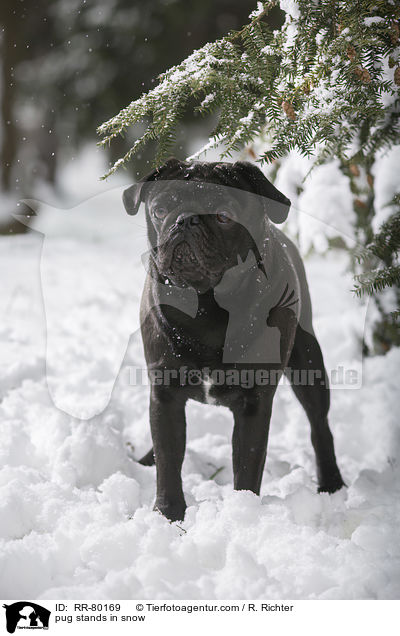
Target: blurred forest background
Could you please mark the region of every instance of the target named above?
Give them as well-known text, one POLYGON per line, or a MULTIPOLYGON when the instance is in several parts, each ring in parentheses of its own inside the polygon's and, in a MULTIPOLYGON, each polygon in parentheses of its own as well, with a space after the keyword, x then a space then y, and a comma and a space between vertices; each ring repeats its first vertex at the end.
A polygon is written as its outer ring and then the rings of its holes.
MULTIPOLYGON (((147 3, 137 0, 2 0, 0 5, 1 51, 1 115, 2 125, 0 141, 2 206, 0 232, 7 233, 24 232, 27 227, 12 219, 18 199, 35 196, 37 184, 44 182, 52 187, 57 187, 57 170, 61 164, 68 164, 87 143, 97 144, 96 127, 119 111, 121 107, 152 87, 159 74, 182 60, 195 49, 243 25, 254 8, 254 0, 155 0, 147 3)), ((207 137, 208 133, 201 118, 194 119, 189 112, 179 131, 179 154, 186 157, 188 140, 193 135, 207 137)), ((128 167, 132 174, 143 174, 155 150, 150 144, 128 167)), ((125 139, 119 138, 108 151, 110 164, 130 147, 133 133, 125 139)), ((283 13, 278 9, 268 18, 278 26, 283 23, 283 13)))
MULTIPOLYGON (((67 205, 72 205, 66 169, 77 164, 87 148, 91 149, 80 169, 97 187, 98 180, 117 159, 125 154, 146 129, 140 123, 128 128, 125 136, 116 136, 111 146, 96 151, 97 127, 117 114, 121 109, 157 85, 157 76, 186 58, 195 50, 245 25, 258 4, 253 0, 157 0, 146 3, 136 0, 2 0, 0 7, 0 99, 1 117, 0 140, 0 234, 6 235, 26 232, 27 226, 15 219, 13 214, 29 214, 30 210, 17 203, 24 198, 52 199, 52 194, 67 205)), ((380 271, 363 266, 367 273, 362 292, 372 293, 397 282, 400 269, 397 265, 399 234, 398 188, 398 177, 393 161, 397 161, 398 153, 376 164, 375 174, 368 168, 365 184, 361 178, 365 171, 354 164, 337 166, 334 161, 314 172, 314 181, 308 179, 306 189, 303 183, 311 167, 304 157, 289 154, 285 160, 275 162, 269 175, 292 200, 292 209, 302 207, 317 218, 322 214, 328 239, 315 229, 308 215, 288 228, 305 256, 312 248, 322 252, 328 244, 351 249, 344 235, 353 237, 362 247, 376 242, 374 254, 384 262, 388 279, 381 286, 380 271), (394 209, 389 225, 380 227, 394 209)), ((182 159, 201 147, 208 138, 216 119, 196 116, 190 102, 178 127, 175 146, 171 152, 182 159)), ((375 294, 379 317, 374 334, 375 343, 370 349, 383 353, 400 340, 398 325, 393 322, 393 314, 400 315, 400 293, 396 284, 388 297, 375 294)), ((156 144, 150 141, 127 165, 126 182, 144 175, 154 160, 156 144)), ((285 13, 276 5, 264 19, 270 29, 280 29, 285 22, 285 13)), ((399 42, 399 25, 395 19, 387 36, 394 51, 399 42)), ((251 160, 261 153, 261 148, 248 146, 246 150, 251 160)), ((95 193, 81 190, 76 184, 75 198, 82 199, 95 193)), ((290 11, 293 3, 280 4, 290 11)))

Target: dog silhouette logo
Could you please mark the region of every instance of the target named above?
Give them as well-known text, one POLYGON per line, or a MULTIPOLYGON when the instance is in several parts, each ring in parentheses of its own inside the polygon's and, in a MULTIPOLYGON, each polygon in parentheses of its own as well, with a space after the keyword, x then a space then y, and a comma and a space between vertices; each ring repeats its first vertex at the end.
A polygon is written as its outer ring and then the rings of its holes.
POLYGON ((14 633, 16 629, 48 629, 49 621, 51 612, 47 609, 37 604, 27 601, 20 601, 9 605, 5 604, 3 606, 6 611, 6 625, 8 633, 14 633))

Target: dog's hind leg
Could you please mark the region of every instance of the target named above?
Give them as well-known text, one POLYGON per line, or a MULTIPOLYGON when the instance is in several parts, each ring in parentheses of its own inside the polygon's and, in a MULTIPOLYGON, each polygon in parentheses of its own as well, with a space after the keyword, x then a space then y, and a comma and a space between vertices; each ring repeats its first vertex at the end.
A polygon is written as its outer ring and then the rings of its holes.
POLYGON ((324 366, 322 353, 318 342, 313 334, 306 331, 298 324, 293 348, 290 356, 287 373, 292 385, 293 391, 303 407, 311 424, 311 440, 315 452, 319 485, 319 491, 334 492, 345 485, 343 481, 336 461, 333 438, 328 423, 328 414, 330 402, 330 395, 328 379, 324 366))

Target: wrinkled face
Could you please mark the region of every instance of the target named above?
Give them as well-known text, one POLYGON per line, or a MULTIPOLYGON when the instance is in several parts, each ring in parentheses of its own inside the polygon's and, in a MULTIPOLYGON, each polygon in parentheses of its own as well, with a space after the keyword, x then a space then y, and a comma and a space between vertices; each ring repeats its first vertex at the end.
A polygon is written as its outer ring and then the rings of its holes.
MULTIPOLYGON (((146 197, 147 222, 154 261, 159 273, 176 285, 182 287, 192 287, 201 294, 219 283, 225 271, 238 264, 238 257, 244 260, 251 248, 257 259, 258 251, 252 233, 245 227, 246 205, 246 195, 239 190, 200 182, 166 181, 157 183, 156 187, 150 188, 146 197)), ((253 219, 259 217, 259 227, 255 231, 262 231, 263 214, 253 210, 253 219)))

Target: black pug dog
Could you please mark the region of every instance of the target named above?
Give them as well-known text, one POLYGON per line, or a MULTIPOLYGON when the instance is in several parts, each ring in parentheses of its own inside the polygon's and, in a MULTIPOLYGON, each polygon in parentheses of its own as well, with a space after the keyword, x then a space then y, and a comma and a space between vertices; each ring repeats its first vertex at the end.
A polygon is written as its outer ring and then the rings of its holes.
POLYGON ((257 167, 247 162, 226 163, 186 162, 171 159, 123 193, 123 201, 128 214, 136 214, 141 202, 145 202, 150 251, 147 277, 141 304, 142 337, 151 384, 150 419, 153 448, 140 462, 146 465, 156 463, 157 489, 155 508, 172 521, 184 519, 186 506, 182 486, 181 470, 185 452, 186 433, 185 406, 188 399, 224 405, 232 411, 234 419, 232 444, 233 456, 234 488, 259 494, 265 460, 273 398, 282 372, 286 373, 311 425, 311 438, 315 453, 320 491, 334 492, 344 485, 336 460, 332 435, 328 426, 329 388, 320 347, 313 332, 310 297, 301 257, 293 243, 269 221, 280 224, 287 216, 291 202, 272 185, 257 167), (188 296, 196 303, 191 311, 188 296))

